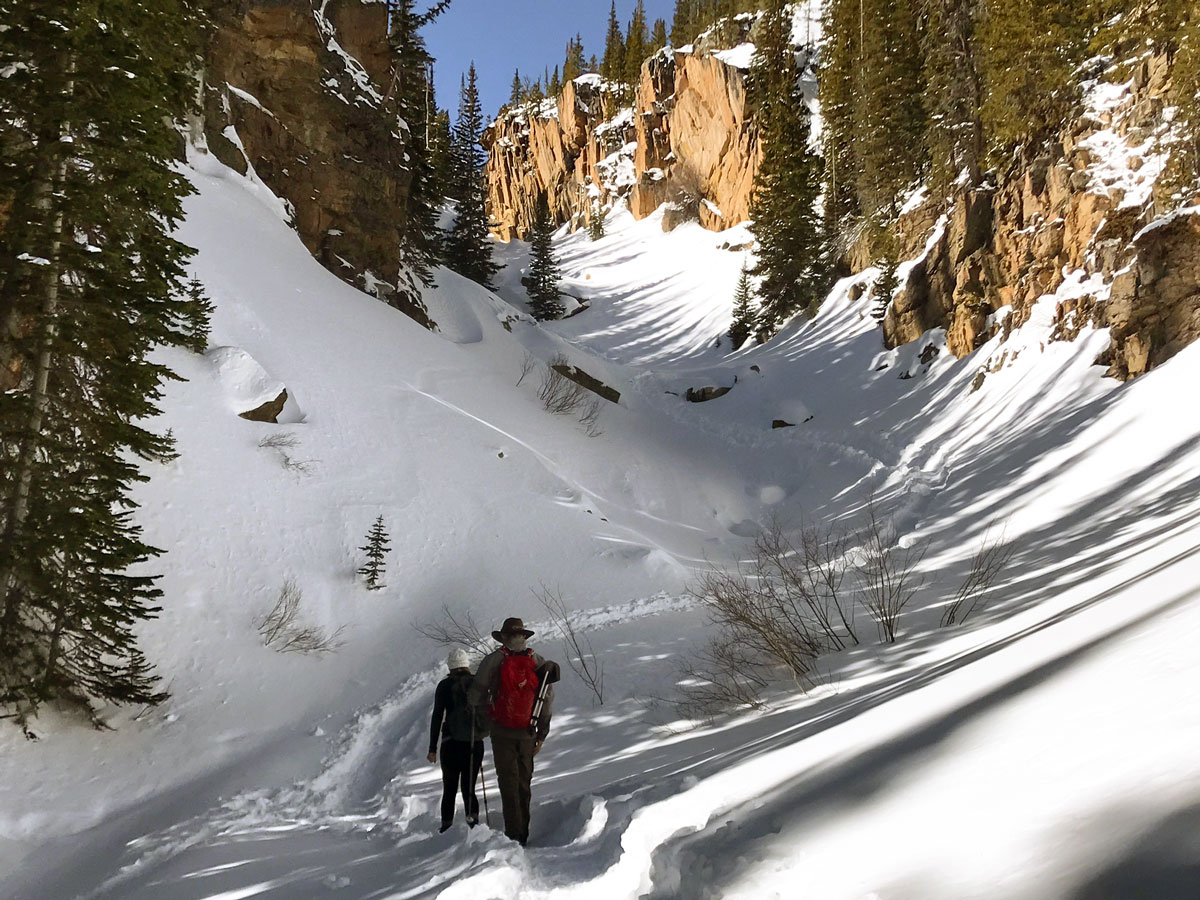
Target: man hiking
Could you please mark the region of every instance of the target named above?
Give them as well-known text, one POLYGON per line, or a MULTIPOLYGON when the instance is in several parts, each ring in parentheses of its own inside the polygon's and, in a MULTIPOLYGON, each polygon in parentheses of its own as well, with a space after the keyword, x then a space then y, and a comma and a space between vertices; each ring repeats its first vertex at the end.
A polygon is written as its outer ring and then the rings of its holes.
POLYGON ((527 647, 525 641, 535 633, 525 628, 520 618, 507 618, 499 631, 492 631, 493 638, 502 645, 481 662, 469 692, 469 700, 476 708, 486 708, 491 719, 491 739, 496 776, 502 801, 506 836, 524 845, 528 841, 533 760, 543 745, 549 729, 553 691, 549 684, 557 679, 557 665, 546 661, 527 647))
POLYGON ((441 734, 441 765, 443 780, 440 833, 447 831, 453 822, 457 794, 461 789, 468 827, 474 827, 478 821, 479 804, 475 792, 475 784, 482 766, 484 749, 483 738, 487 735, 488 721, 469 702, 468 691, 472 681, 467 653, 461 649, 456 649, 448 654, 447 663, 449 674, 437 685, 431 723, 428 760, 432 764, 438 760, 438 738, 441 734))

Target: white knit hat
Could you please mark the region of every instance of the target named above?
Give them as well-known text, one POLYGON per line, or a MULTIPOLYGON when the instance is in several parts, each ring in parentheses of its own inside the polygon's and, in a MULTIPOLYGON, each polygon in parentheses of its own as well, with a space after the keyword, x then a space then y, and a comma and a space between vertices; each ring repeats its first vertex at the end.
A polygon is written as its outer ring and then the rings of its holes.
POLYGON ((452 671, 461 668, 469 668, 469 659, 466 651, 462 649, 454 649, 448 654, 447 661, 448 669, 452 671))

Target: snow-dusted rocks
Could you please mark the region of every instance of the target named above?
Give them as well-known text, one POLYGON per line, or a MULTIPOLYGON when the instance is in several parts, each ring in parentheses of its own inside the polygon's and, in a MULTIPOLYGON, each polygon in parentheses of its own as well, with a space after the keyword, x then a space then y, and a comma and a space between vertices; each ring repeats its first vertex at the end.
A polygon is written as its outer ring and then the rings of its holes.
POLYGON ((260 422, 277 423, 288 399, 286 386, 270 375, 251 355, 241 348, 225 346, 212 348, 205 353, 206 359, 210 362, 230 409, 242 418, 260 422))

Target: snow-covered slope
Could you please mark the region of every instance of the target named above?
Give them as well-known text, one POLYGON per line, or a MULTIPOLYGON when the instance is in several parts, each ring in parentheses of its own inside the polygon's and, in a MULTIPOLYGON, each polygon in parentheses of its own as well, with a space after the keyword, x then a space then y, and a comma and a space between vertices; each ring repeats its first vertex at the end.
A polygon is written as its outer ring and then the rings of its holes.
POLYGON ((0 853, 5 897, 204 898, 598 897, 1185 898, 1195 886, 1200 730, 1199 426, 1189 399, 1200 370, 1196 347, 1128 386, 1102 380, 1091 362, 1105 335, 1047 344, 1048 324, 1036 315, 1005 347, 1021 354, 976 387, 977 360, 923 353, 939 336, 885 354, 865 305, 842 283, 820 315, 768 345, 730 356, 718 345, 741 260, 743 238, 613 216, 608 238, 560 237, 569 291, 590 303, 578 316, 541 329, 519 311, 521 247, 509 245, 499 298, 445 271, 429 305, 443 332, 435 336, 321 270, 267 205, 235 175, 199 158, 183 238, 201 250, 195 266, 217 306, 210 354, 167 358, 187 382, 170 386, 161 427, 173 429, 183 453, 139 492, 148 539, 164 548, 165 613, 143 633, 173 698, 161 709, 113 712, 111 733, 47 718, 37 745, 0 732, 0 853), (685 590, 707 562, 732 563, 769 519, 855 522, 871 494, 908 544, 926 547, 927 584, 891 648, 864 646, 827 659, 808 694, 777 693, 766 713, 682 731, 656 697, 669 697, 678 659, 706 639, 706 621, 685 590), (550 742, 539 759, 531 847, 524 851, 487 829, 436 834, 437 774, 424 761, 428 708, 443 652, 413 629, 447 607, 473 613, 485 630, 508 614, 534 621, 548 655, 562 655, 531 592, 544 585, 560 592, 607 663, 604 706, 571 678, 563 683, 550 742), (541 364, 517 386, 527 352, 543 362, 558 353, 622 393, 620 405, 603 404, 596 438, 573 418, 550 416, 535 398, 541 364), (939 611, 989 527, 1016 542, 1015 560, 988 613, 964 628, 937 630, 939 611), (318 658, 263 648, 255 625, 289 579, 302 591, 305 620, 340 635, 339 651, 318 658), (394 539, 385 589, 368 593, 354 575, 364 534, 381 513, 394 539), (245 421, 235 415, 285 385, 290 396, 279 426, 245 421), (684 401, 687 388, 733 387, 707 404, 684 401))

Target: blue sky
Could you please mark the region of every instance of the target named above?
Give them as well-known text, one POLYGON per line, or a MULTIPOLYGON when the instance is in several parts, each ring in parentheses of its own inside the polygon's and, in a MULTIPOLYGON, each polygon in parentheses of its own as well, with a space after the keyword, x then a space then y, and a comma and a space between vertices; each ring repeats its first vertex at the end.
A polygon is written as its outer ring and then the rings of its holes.
MULTIPOLYGON (((457 111, 459 79, 474 59, 479 78, 485 116, 491 116, 508 99, 514 68, 533 78, 562 63, 567 41, 578 32, 583 36, 585 54, 602 56, 611 0, 454 0, 446 12, 423 31, 430 51, 437 60, 435 82, 438 104, 453 114, 457 111)), ((649 25, 659 17, 670 23, 675 0, 644 0, 649 25)), ((636 0, 616 0, 617 13, 624 29, 631 16, 636 0)))

